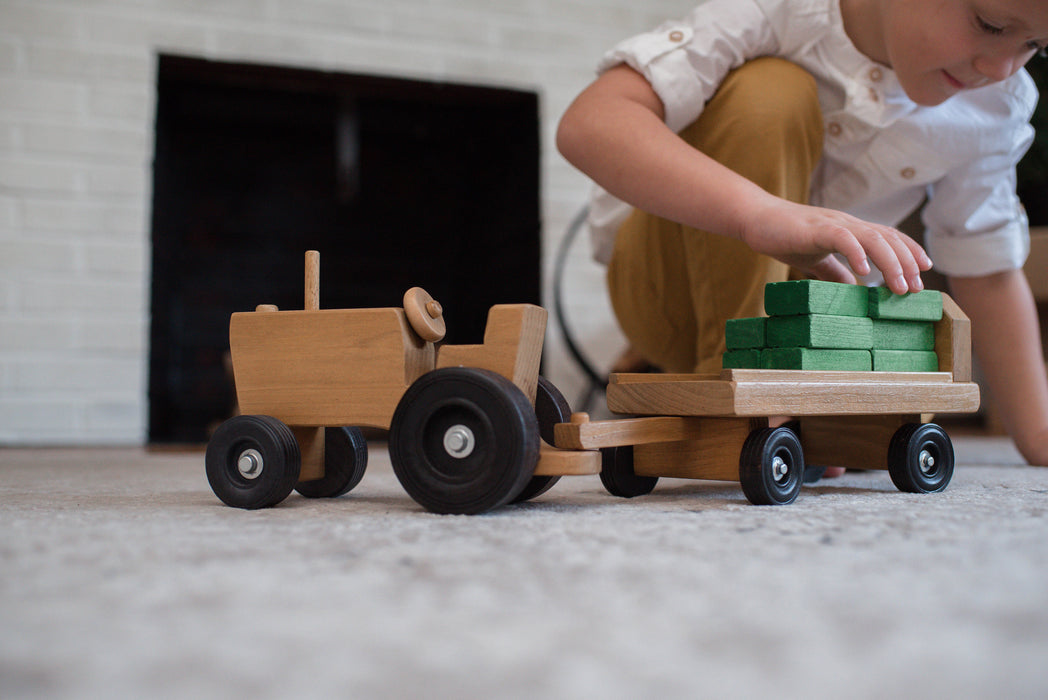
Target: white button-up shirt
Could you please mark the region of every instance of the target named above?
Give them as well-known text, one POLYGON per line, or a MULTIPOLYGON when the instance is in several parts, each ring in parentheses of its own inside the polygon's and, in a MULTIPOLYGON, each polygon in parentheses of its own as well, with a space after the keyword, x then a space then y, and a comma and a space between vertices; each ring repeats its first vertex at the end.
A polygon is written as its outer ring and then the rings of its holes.
MULTIPOLYGON (((1015 165, 1033 141, 1033 128, 1028 124, 1038 97, 1032 79, 1022 70, 1006 81, 957 94, 937 107, 918 106, 907 97, 891 69, 876 63, 857 50, 845 33, 838 0, 708 0, 685 18, 624 41, 603 57, 599 70, 625 63, 644 75, 664 104, 666 124, 677 132, 694 122, 729 71, 759 56, 781 56, 801 66, 815 76, 825 127, 823 155, 812 178, 810 203, 846 212, 872 222, 896 226, 928 197, 923 213, 925 245, 939 271, 951 276, 976 276, 1022 267, 1030 249, 1027 220, 1015 192, 1015 165)), ((605 263, 610 258, 615 233, 630 208, 597 187, 591 205, 590 223, 595 257, 605 263)))

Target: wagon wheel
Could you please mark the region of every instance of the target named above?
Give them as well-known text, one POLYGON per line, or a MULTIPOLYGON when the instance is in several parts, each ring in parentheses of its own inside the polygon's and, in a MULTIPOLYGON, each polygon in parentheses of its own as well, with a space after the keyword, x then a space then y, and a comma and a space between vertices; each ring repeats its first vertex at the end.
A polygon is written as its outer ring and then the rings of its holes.
POLYGON ((324 456, 324 475, 319 479, 298 482, 295 487, 296 491, 305 497, 314 498, 333 498, 346 494, 359 484, 366 470, 368 454, 366 441, 360 429, 355 427, 328 427, 323 430, 325 435, 324 456))
POLYGON ((908 423, 897 429, 890 442, 888 453, 888 469, 893 482, 900 491, 915 493, 930 493, 944 491, 952 477, 954 466, 954 453, 951 439, 941 427, 935 424, 908 423))
POLYGON ((212 437, 206 450, 205 461, 207 478, 215 494, 227 505, 248 509, 255 509, 273 506, 285 499, 290 494, 299 476, 301 463, 298 443, 289 427, 273 417, 260 415, 240 415, 232 418, 221 424, 212 437))
MULTIPOLYGON (((555 445, 554 432, 554 426, 558 423, 565 423, 570 421, 571 411, 569 404, 562 394, 553 383, 540 376, 538 380, 535 408, 541 438, 550 445, 555 445)), ((513 499, 513 503, 523 502, 537 497, 548 491, 561 478, 557 476, 543 476, 532 477, 519 495, 513 499)))
POLYGON ((805 467, 801 444, 796 434, 787 427, 755 429, 747 438, 740 454, 739 476, 743 491, 750 502, 756 505, 784 505, 794 502, 801 489, 805 467))
POLYGON ((521 492, 531 478, 539 456, 540 436, 535 410, 526 396, 509 380, 491 371, 472 368, 443 368, 425 374, 411 385, 400 401, 392 419, 389 438, 389 452, 394 471, 405 490, 422 506, 436 513, 478 514, 506 504, 521 492))
POLYGON ((648 494, 654 489, 658 481, 658 477, 639 476, 634 473, 633 446, 618 446, 601 449, 602 464, 601 468, 600 479, 606 490, 612 495, 626 498, 630 498, 648 494))

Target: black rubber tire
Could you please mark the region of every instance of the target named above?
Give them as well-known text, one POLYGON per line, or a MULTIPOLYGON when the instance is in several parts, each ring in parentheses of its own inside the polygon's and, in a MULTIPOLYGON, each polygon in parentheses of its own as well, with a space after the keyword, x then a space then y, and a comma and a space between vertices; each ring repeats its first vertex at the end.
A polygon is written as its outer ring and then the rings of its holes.
POLYGON ((479 514, 504 505, 519 495, 532 476, 539 457, 540 439, 538 423, 534 408, 522 391, 506 378, 494 372, 472 368, 443 368, 427 373, 414 382, 405 393, 394 412, 389 435, 389 450, 393 468, 402 486, 415 501, 431 512, 451 514, 479 514), (456 426, 464 426, 471 436, 472 449, 462 457, 453 456, 445 446, 445 435, 456 426))
POLYGON ((606 490, 612 495, 625 498, 631 498, 648 494, 654 489, 658 481, 658 477, 639 476, 635 474, 633 463, 633 446, 628 446, 601 448, 602 465, 600 479, 606 490))
MULTIPOLYGON (((551 446, 555 446, 554 431, 554 426, 558 423, 570 422, 571 410, 570 406, 565 398, 552 382, 540 376, 538 380, 535 407, 541 439, 551 446)), ((512 502, 517 503, 528 501, 543 494, 559 481, 560 476, 533 476, 525 486, 523 490, 512 502)))
POLYGON ((276 418, 262 415, 242 415, 231 418, 220 425, 209 442, 205 456, 206 474, 213 491, 227 505, 247 509, 256 509, 274 506, 284 500, 291 492, 298 480, 301 462, 298 444, 290 428, 276 418), (261 472, 253 478, 244 475, 238 467, 238 462, 250 450, 261 463, 261 472))
POLYGON ((802 446, 795 432, 786 426, 777 428, 765 428, 753 431, 746 439, 740 455, 739 476, 743 492, 753 505, 785 505, 793 502, 801 491, 805 468, 802 446), (775 475, 776 458, 781 459, 786 468, 785 474, 775 475))
POLYGON ((318 479, 297 482, 295 490, 306 498, 334 498, 346 494, 359 484, 366 471, 368 455, 366 439, 358 427, 325 427, 324 477, 318 479))
POLYGON ((941 427, 932 423, 908 423, 897 429, 890 442, 888 453, 888 469, 892 481, 900 491, 915 493, 932 493, 944 491, 952 479, 954 467, 954 452, 951 439, 941 427), (932 464, 922 466, 922 452, 932 459, 932 464))

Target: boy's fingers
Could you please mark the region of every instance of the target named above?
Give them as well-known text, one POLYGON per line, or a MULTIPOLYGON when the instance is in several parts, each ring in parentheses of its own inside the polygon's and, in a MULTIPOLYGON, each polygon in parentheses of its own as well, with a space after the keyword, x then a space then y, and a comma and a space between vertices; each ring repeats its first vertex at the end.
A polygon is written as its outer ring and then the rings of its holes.
POLYGON ((857 283, 856 277, 847 266, 834 256, 830 255, 825 257, 813 266, 809 272, 817 279, 825 281, 853 284, 857 283))
POLYGON ((920 278, 921 271, 918 256, 904 240, 902 236, 893 230, 885 228, 884 230, 870 230, 871 238, 869 245, 870 256, 881 271, 888 287, 896 294, 902 294, 923 289, 923 284, 920 278))
POLYGON ((852 270, 859 275, 864 275, 870 272, 870 263, 866 249, 854 234, 842 225, 831 231, 831 244, 826 247, 845 256, 852 270))

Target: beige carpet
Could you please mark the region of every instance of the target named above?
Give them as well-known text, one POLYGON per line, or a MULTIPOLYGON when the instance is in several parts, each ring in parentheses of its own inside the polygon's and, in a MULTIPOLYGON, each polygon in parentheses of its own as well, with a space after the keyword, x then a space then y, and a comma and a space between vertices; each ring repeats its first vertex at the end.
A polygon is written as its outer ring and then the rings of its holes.
POLYGON ((754 698, 1048 698, 1048 471, 1023 467, 1007 441, 957 439, 958 469, 948 491, 927 497, 898 493, 884 472, 853 473, 806 488, 795 504, 774 508, 750 507, 735 483, 663 481, 652 495, 628 501, 607 496, 596 477, 567 478, 535 502, 476 517, 432 515, 421 510, 399 489, 381 444, 373 445, 370 470, 354 493, 333 501, 311 501, 294 494, 279 508, 258 512, 230 509, 217 502, 204 479, 202 453, 148 453, 138 450, 0 450, 0 698, 754 698))

